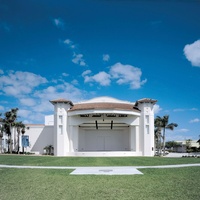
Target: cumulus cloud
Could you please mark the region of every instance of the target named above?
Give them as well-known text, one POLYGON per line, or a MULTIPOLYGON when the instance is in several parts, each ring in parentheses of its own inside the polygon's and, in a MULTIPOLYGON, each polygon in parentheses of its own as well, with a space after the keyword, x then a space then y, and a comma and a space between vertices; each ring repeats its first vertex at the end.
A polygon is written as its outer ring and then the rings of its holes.
POLYGON ((108 54, 104 54, 103 57, 103 61, 107 61, 106 62, 110 60, 110 56, 108 54))
POLYGON ((94 82, 98 83, 102 86, 106 86, 110 85, 111 79, 110 81, 111 77, 108 73, 107 73, 103 71, 98 73, 94 75, 89 75, 92 73, 91 70, 87 70, 83 72, 82 75, 84 78, 84 82, 86 83, 90 82, 94 82))
POLYGON ((66 77, 70 75, 66 73, 62 73, 62 76, 66 77))
POLYGON ((78 85, 79 84, 78 80, 75 79, 70 82, 74 85, 78 85))
POLYGON ((155 104, 154 107, 154 114, 158 114, 162 109, 159 105, 155 104))
MULTIPOLYGON (((13 101, 13 104, 9 105, 11 106, 17 102, 19 102, 18 106, 19 110, 20 121, 25 121, 31 123, 44 123, 44 116, 50 113, 53 113, 53 105, 48 101, 54 99, 63 98, 68 99, 74 102, 80 101, 88 97, 88 92, 80 89, 74 85, 79 83, 77 80, 73 80, 72 83, 65 82, 64 80, 59 80, 55 83, 53 82, 49 82, 43 77, 37 74, 34 74, 30 72, 14 71, 9 71, 0 76, 0 91, 2 95, 10 95, 10 102, 13 101), (30 107, 30 109, 27 108, 30 107)), ((5 110, 8 108, 8 102, 1 101, 2 105, 0 105, 0 111, 5 110), (6 109, 3 107, 3 104, 7 104, 6 105, 6 109)), ((67 76, 67 74, 63 72, 62 76, 67 76)), ((86 71, 83 75, 88 73, 86 71)))
POLYGON ((188 61, 190 61, 193 66, 200 67, 200 40, 195 41, 194 43, 185 45, 184 50, 184 54, 186 57, 188 61))
POLYGON ((77 47, 78 45, 74 43, 71 39, 67 39, 63 41, 59 41, 61 42, 66 46, 71 49, 73 54, 72 58, 72 62, 75 64, 82 66, 87 66, 87 65, 83 57, 83 54, 81 53, 79 53, 79 51, 77 47))
POLYGON ((68 39, 67 39, 63 41, 63 43, 72 49, 75 49, 76 47, 76 46, 73 42, 72 40, 68 39))
POLYGON ((84 77, 92 72, 91 70, 87 70, 83 72, 82 75, 84 77))
POLYGON ((196 118, 191 120, 190 119, 190 123, 196 123, 200 122, 200 119, 198 118, 196 118))
POLYGON ((27 106, 33 106, 37 103, 36 102, 34 99, 30 98, 20 98, 19 100, 22 105, 27 106))
POLYGON ((72 50, 73 55, 72 58, 72 62, 75 64, 82 66, 87 66, 87 65, 84 58, 82 57, 84 57, 82 53, 77 53, 79 52, 77 46, 79 45, 75 44, 74 43, 72 40, 68 39, 65 40, 61 42, 63 43, 63 44, 72 50))
POLYGON ((110 70, 110 74, 112 78, 116 80, 117 84, 121 85, 124 84, 129 84, 131 89, 138 89, 144 84, 148 81, 146 80, 148 79, 142 80, 141 79, 142 72, 140 68, 135 67, 131 65, 124 65, 120 63, 116 63, 115 65, 111 66, 110 70))
POLYGON ((14 72, 15 71, 9 71, 9 73, 0 77, 0 90, 1 90, 7 95, 11 95, 18 96, 24 94, 30 94, 33 90, 33 89, 41 84, 47 83, 47 79, 39 75, 34 74, 34 73, 18 71, 14 72))
POLYGON ((83 58, 83 54, 78 54, 74 53, 73 57, 72 62, 81 66, 86 66, 86 64, 83 58))
POLYGON ((72 44, 72 41, 70 39, 66 39, 65 41, 64 39, 64 44, 68 44, 66 45, 72 44))
POLYGON ((4 110, 4 107, 0 105, 0 110, 4 110))
POLYGON ((50 86, 41 90, 35 92, 34 97, 39 98, 40 98, 41 101, 47 102, 47 101, 59 98, 64 98, 68 99, 72 101, 74 101, 82 99, 83 95, 84 95, 84 91, 82 91, 73 85, 69 83, 65 82, 62 84, 58 84, 54 86, 50 86))
POLYGON ((64 29, 65 25, 64 21, 63 20, 59 18, 55 18, 54 20, 53 18, 53 22, 55 26, 59 28, 64 29))
POLYGON ((109 86, 112 80, 116 81, 116 83, 120 85, 125 84, 131 85, 130 86, 130 88, 133 89, 139 89, 142 85, 146 83, 147 80, 141 80, 141 76, 142 74, 141 69, 134 67, 130 65, 124 65, 120 63, 116 63, 115 65, 111 66, 109 71, 108 73, 104 71, 98 73, 92 76, 91 74, 91 71, 89 70, 84 71, 82 75, 84 78, 84 82, 96 82, 100 84, 102 86, 109 86))
POLYGON ((109 79, 111 78, 110 75, 103 71, 101 72, 100 72, 93 76, 87 76, 89 75, 84 76, 85 80, 85 82, 96 82, 100 84, 102 86, 106 86, 110 85, 111 80, 109 79))
POLYGON ((32 112, 33 111, 23 109, 19 109, 18 114, 19 117, 27 118, 32 112))

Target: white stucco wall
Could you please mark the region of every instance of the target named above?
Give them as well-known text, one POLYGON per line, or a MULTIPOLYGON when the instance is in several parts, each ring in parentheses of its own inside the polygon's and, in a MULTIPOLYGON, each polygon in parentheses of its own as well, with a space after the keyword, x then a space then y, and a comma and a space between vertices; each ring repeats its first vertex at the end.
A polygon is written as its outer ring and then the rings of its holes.
MULTIPOLYGON (((27 125, 29 128, 24 135, 28 135, 29 137, 29 147, 25 148, 25 151, 28 152, 32 152, 38 154, 43 154, 44 152, 44 147, 48 145, 53 145, 54 141, 53 140, 53 126, 37 125, 33 125, 27 124, 27 125)), ((22 151, 22 148, 19 150, 22 151)), ((20 140, 21 142, 21 137, 20 140)))
POLYGON ((139 103, 139 105, 138 106, 141 111, 140 122, 139 128, 140 140, 140 151, 144 152, 143 153, 143 156, 153 156, 154 154, 154 114, 153 105, 155 104, 149 103, 139 103))

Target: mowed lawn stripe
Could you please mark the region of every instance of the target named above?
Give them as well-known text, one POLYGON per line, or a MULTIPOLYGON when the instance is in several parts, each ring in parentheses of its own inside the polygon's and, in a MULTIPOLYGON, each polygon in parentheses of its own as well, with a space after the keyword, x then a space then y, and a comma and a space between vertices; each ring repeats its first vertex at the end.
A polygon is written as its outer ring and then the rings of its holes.
POLYGON ((19 165, 40 166, 147 166, 166 165, 185 164, 200 163, 200 158, 180 158, 158 157, 63 157, 43 156, 39 156, 17 155, 0 155, 0 164, 9 165, 19 165))

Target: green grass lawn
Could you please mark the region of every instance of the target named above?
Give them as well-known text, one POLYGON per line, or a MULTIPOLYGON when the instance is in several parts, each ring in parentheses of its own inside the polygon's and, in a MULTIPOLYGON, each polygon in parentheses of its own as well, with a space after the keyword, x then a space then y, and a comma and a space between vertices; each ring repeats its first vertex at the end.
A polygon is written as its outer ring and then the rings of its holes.
POLYGON ((116 176, 96 175, 68 175, 73 170, 33 169, 0 169, 0 181, 1 189, 0 200, 12 200, 14 199, 23 200, 31 199, 30 200, 74 200, 134 200, 132 199, 141 200, 145 199, 150 200, 174 200, 194 200, 199 199, 200 191, 200 186, 199 182, 200 176, 200 167, 187 167, 185 168, 163 169, 140 169, 145 175, 128 175, 124 176, 120 175, 116 176))
POLYGON ((12 155, 0 155, 0 164, 16 165, 20 165, 51 166, 142 166, 163 165, 183 164, 196 163, 200 163, 200 158, 177 158, 155 157, 60 157, 44 156, 12 155))
MULTIPOLYGON (((114 175, 110 176, 106 175, 69 175, 72 170, 56 169, 16 169, 0 168, 0 200, 11 200, 15 199, 20 200, 52 200, 125 200, 169 200, 194 200, 199 199, 200 193, 200 167, 186 167, 184 168, 158 169, 139 169, 144 175, 114 175)), ((200 159, 196 158, 185 158, 133 157, 126 157, 120 158, 114 157, 110 158, 78 157, 65 157, 35 156, 1 155, 0 158, 0 164, 19 165, 29 165, 60 166, 125 166, 158 165, 179 164, 196 163, 200 163, 200 159)))

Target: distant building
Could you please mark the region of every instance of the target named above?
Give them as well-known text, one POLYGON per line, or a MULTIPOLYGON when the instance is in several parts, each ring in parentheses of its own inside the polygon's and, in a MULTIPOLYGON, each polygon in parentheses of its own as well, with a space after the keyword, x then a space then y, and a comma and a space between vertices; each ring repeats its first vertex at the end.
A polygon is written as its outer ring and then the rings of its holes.
MULTIPOLYGON (((180 145, 179 146, 174 148, 174 151, 181 153, 186 153, 187 151, 187 149, 186 140, 182 140, 184 141, 174 141, 176 142, 180 145)), ((192 140, 190 141, 191 149, 199 148, 200 147, 198 142, 196 141, 198 140, 192 140)))
MULTIPOLYGON (((45 117, 45 124, 26 124, 29 128, 25 134, 29 140, 29 147, 24 148, 26 151, 41 154, 44 152, 44 147, 48 145, 54 145, 54 156, 154 156, 154 104, 158 101, 146 98, 138 100, 134 103, 123 101, 108 97, 101 97, 78 103, 74 103, 68 100, 62 99, 58 99, 50 101, 54 107, 54 115, 48 116, 45 117)), ((16 134, 13 132, 13 141, 16 141, 16 134)))

